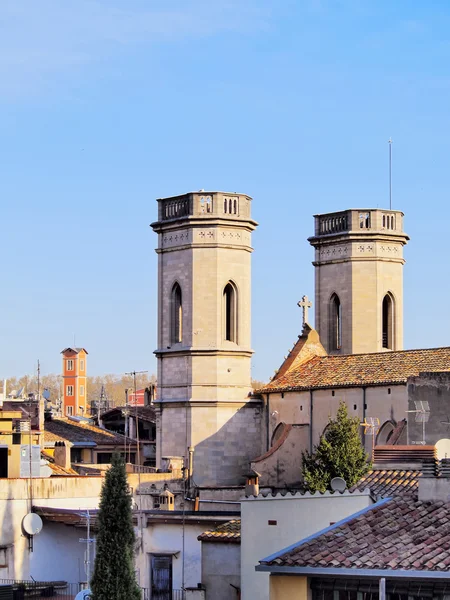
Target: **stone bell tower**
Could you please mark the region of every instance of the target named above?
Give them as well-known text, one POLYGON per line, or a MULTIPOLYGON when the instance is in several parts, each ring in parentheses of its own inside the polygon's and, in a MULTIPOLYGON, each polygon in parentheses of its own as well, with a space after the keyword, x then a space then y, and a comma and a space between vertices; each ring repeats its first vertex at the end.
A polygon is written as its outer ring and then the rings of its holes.
POLYGON ((345 211, 315 216, 315 235, 308 240, 315 249, 315 328, 319 333, 321 341, 328 353, 341 354, 367 353, 403 349, 403 247, 410 238, 403 231, 403 213, 399 211, 374 209, 353 209, 345 211))
POLYGON ((158 200, 158 220, 151 225, 158 237, 158 347, 155 352, 158 364, 157 415, 157 466, 165 457, 186 456, 193 450, 193 480, 199 485, 225 485, 240 483, 248 467, 249 460, 261 452, 261 405, 248 397, 251 390, 251 360, 252 354, 250 336, 251 306, 251 234, 257 224, 251 217, 251 198, 244 194, 201 191, 158 200))

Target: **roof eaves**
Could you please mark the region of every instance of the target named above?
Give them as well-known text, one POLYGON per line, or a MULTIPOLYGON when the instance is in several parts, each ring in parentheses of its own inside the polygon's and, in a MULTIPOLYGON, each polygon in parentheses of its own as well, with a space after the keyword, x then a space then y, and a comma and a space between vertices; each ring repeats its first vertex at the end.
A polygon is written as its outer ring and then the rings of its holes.
POLYGON ((305 544, 348 523, 369 512, 380 507, 389 502, 393 498, 386 498, 368 506, 357 512, 352 514, 328 527, 317 532, 273 554, 260 560, 260 564, 270 562, 295 549, 299 548, 305 544))
POLYGON ((270 388, 268 387, 255 390, 255 393, 277 393, 286 392, 305 391, 314 390, 335 389, 352 387, 357 388, 372 386, 373 387, 391 385, 406 385, 407 381, 407 378, 403 378, 399 379, 393 379, 382 381, 363 381, 355 383, 356 382, 342 382, 330 384, 308 385, 281 386, 274 388, 270 388))
POLYGON ((304 575, 316 576, 320 576, 363 577, 390 578, 423 579, 450 579, 450 571, 443 571, 431 570, 427 571, 413 570, 372 569, 344 568, 303 567, 291 566, 264 565, 256 565, 255 571, 304 575))

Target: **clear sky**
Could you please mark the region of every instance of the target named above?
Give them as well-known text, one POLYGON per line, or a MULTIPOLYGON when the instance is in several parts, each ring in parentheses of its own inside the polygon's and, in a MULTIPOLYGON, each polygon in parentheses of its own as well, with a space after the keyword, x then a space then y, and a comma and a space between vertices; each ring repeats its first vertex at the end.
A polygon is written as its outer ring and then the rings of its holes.
POLYGON ((301 332, 301 311, 296 305, 303 293, 313 297, 313 251, 305 239, 314 232, 312 214, 352 207, 385 207, 388 202, 388 138, 393 136, 393 205, 406 213, 405 228, 412 240, 405 250, 405 348, 450 345, 449 295, 450 9, 448 1, 359 0, 2 0, 0 7, 0 197, 1 209, 0 378, 33 372, 39 357, 43 372, 60 372, 60 350, 74 342, 89 351, 89 374, 155 369, 156 325, 156 237, 148 226, 156 217, 156 198, 203 188, 245 192, 253 197, 253 214, 260 225, 253 238, 253 378, 268 379, 301 332))

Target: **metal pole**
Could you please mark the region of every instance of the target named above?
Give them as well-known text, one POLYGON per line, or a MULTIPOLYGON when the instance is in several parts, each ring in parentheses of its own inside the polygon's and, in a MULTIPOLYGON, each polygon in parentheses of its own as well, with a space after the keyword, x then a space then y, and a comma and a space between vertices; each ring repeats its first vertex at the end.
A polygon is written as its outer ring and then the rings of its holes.
POLYGON ((90 545, 91 541, 90 536, 90 517, 89 508, 87 511, 87 543, 86 564, 86 569, 87 581, 88 589, 90 586, 90 545))
POLYGON ((392 144, 393 142, 391 138, 390 138, 388 142, 389 146, 389 207, 391 211, 392 209, 392 144))
POLYGON ((386 580, 385 578, 381 578, 379 581, 379 600, 386 600, 386 580))

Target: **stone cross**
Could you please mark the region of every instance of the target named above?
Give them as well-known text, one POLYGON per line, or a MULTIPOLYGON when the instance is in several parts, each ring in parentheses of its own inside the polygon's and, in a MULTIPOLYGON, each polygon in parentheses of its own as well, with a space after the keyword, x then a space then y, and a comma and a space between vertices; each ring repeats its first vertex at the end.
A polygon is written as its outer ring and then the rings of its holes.
POLYGON ((313 302, 309 301, 307 294, 302 297, 302 300, 298 302, 298 306, 303 309, 303 325, 307 324, 308 318, 308 309, 312 307, 312 303, 313 302))

